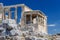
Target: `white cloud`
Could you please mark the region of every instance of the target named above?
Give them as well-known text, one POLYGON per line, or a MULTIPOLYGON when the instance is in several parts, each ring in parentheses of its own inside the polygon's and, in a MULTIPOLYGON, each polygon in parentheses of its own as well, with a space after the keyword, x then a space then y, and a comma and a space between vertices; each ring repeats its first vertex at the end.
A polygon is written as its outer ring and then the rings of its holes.
POLYGON ((49 26, 53 27, 57 25, 55 24, 49 24, 48 26, 49 26))

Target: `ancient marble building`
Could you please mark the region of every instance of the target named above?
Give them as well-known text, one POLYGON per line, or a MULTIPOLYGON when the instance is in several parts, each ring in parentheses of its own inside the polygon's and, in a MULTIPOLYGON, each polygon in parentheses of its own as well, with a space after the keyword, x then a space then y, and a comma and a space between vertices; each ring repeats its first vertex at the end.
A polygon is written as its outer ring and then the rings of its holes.
MULTIPOLYGON (((28 27, 26 28, 30 27, 34 27, 33 30, 35 32, 41 32, 47 34, 47 17, 46 16, 42 11, 38 10, 32 10, 24 12, 22 17, 21 20, 21 26, 24 27, 28 27)), ((27 9, 26 8, 26 10, 27 10, 27 9)))
POLYGON ((21 17, 21 26, 27 26, 28 27, 27 23, 28 24, 31 25, 36 26, 37 29, 33 29, 40 32, 48 33, 47 32, 47 17, 46 16, 42 11, 38 10, 33 10, 29 8, 23 4, 20 4, 8 6, 3 6, 3 4, 0 4, 0 14, 2 17, 0 17, 0 20, 2 18, 3 21, 4 19, 5 21, 6 17, 5 13, 8 13, 8 19, 11 19, 11 12, 13 11, 10 11, 10 8, 15 8, 15 12, 14 10, 15 14, 15 20, 17 20, 17 7, 21 7, 22 9, 22 11, 21 14, 22 12, 21 17))
MULTIPOLYGON (((33 10, 26 6, 27 5, 21 4, 14 5, 8 6, 4 6, 1 2, 0 5, 0 24, 2 25, 3 23, 3 26, 2 27, 7 30, 4 31, 7 31, 9 36, 10 35, 12 34, 9 34, 11 31, 12 30, 16 31, 12 33, 13 35, 16 34, 15 36, 18 35, 20 36, 18 37, 22 37, 23 39, 26 37, 27 38, 31 38, 31 40, 32 40, 32 37, 36 37, 37 38, 41 36, 43 38, 45 38, 45 35, 48 35, 47 30, 47 17, 42 11, 38 10, 33 10), (18 12, 17 8, 20 7, 21 7, 22 10, 21 15, 21 19, 20 17, 21 21, 20 19, 20 24, 17 24, 17 16, 18 12), (12 15, 11 12, 12 14, 11 8, 12 8, 16 9, 14 11, 14 19, 11 19, 12 15), (25 36, 23 37, 21 36, 25 36), (6 14, 7 14, 7 15, 6 16, 6 14), (20 28, 20 29, 19 30, 19 28, 20 28), (20 34, 21 35, 19 35, 19 34, 20 34)), ((1 29, 1 31, 2 31, 2 30, 1 29)), ((5 36, 6 36, 6 35, 5 34, 5 36)), ((21 40, 22 40, 22 39, 21 38, 21 40)), ((27 40, 27 39, 26 38, 26 40, 27 40)))

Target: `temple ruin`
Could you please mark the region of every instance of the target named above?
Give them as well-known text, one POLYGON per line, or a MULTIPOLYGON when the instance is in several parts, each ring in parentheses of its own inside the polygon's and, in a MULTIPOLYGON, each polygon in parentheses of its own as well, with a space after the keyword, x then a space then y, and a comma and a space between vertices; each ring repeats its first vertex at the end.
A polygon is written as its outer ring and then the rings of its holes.
POLYGON ((0 3, 0 23, 2 25, 2 28, 0 29, 1 32, 0 32, 0 34, 2 34, 2 32, 4 30, 4 32, 3 33, 5 32, 7 32, 7 34, 5 33, 4 37, 5 39, 2 39, 5 40, 6 39, 6 40, 34 40, 36 38, 36 40, 38 40, 39 39, 40 40, 40 39, 43 40, 44 39, 44 40, 47 40, 47 35, 49 34, 47 33, 47 16, 41 11, 40 10, 33 10, 28 7, 26 5, 23 4, 17 4, 17 5, 5 6, 2 3, 0 3), (21 17, 20 19, 21 19, 20 24, 17 24, 17 14, 18 14, 18 11, 17 10, 18 7, 21 7, 22 8, 21 17), (11 15, 12 15, 11 12, 13 12, 10 10, 11 8, 15 8, 15 10, 14 10, 14 19, 11 19, 11 15), (7 13, 8 15, 5 15, 7 13), (2 28, 4 28, 2 29, 2 28), (5 30, 4 29, 5 29, 5 30), (16 38, 16 39, 15 39, 16 38), (29 39, 30 38, 30 39, 29 39))

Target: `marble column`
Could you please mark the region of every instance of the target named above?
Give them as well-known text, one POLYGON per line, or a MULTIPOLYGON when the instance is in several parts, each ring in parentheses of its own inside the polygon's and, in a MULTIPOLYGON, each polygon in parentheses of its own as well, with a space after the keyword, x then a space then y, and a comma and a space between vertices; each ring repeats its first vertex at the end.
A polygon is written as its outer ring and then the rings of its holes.
POLYGON ((21 14, 22 12, 21 17, 23 20, 24 10, 24 6, 21 7, 22 11, 21 14))
POLYGON ((38 14, 37 16, 37 25, 38 23, 38 14))
POLYGON ((26 26, 26 13, 24 17, 25 20, 24 21, 26 26))
POLYGON ((3 7, 2 19, 3 21, 4 19, 4 13, 5 11, 3 7))
POLYGON ((2 15, 3 16, 3 20, 7 19, 6 18, 5 13, 6 13, 6 9, 8 8, 4 8, 3 11, 4 11, 2 15))
POLYGON ((9 7, 8 10, 8 19, 11 19, 11 12, 9 7))
POLYGON ((32 25, 32 14, 30 14, 30 22, 32 25))
POLYGON ((15 18, 16 24, 17 22, 17 7, 15 7, 15 16, 14 14, 15 18))

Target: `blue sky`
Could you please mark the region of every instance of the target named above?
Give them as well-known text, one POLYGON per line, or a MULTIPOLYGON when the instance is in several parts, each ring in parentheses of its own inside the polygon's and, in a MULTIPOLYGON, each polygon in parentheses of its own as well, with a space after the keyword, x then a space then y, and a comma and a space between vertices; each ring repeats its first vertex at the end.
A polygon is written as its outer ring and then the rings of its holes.
MULTIPOLYGON (((60 31, 60 0, 0 0, 0 2, 4 4, 5 6, 8 5, 9 5, 22 4, 23 3, 28 6, 32 9, 35 10, 39 10, 43 11, 46 15, 48 19, 47 18, 48 29, 48 33, 51 34, 59 33, 60 31)), ((17 13, 20 15, 22 13, 17 13)), ((21 16, 17 17, 20 18, 20 17, 21 16)))

